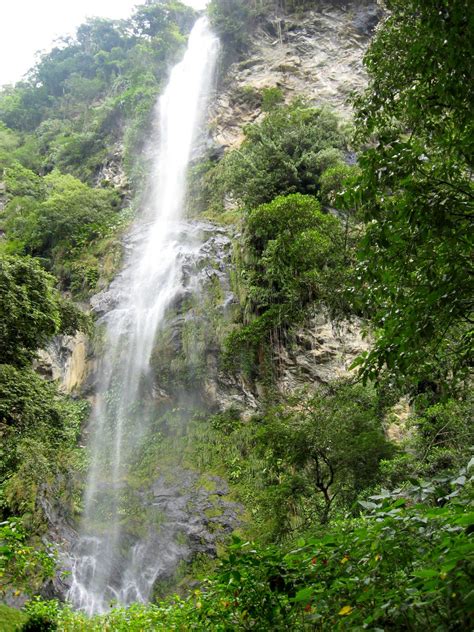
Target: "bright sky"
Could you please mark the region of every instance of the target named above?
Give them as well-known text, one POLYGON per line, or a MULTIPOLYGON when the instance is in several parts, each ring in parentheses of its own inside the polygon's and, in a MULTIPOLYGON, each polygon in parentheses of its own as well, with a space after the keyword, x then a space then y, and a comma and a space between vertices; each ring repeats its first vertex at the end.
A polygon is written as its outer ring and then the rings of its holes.
MULTIPOLYGON (((96 16, 117 19, 129 17, 134 6, 141 4, 141 0, 0 0, 0 86, 18 81, 34 63, 36 51, 50 50, 54 40, 58 37, 74 33, 76 28, 88 17, 96 16)), ((182 0, 187 4, 197 9, 204 8, 208 0, 182 0)))

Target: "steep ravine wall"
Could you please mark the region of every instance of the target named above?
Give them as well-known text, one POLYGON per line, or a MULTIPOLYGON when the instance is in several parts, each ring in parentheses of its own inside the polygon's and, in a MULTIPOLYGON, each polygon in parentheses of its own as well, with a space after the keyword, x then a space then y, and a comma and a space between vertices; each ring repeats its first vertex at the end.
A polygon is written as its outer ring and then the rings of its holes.
MULTIPOLYGON (((210 137, 207 142, 219 155, 242 142, 244 125, 264 115, 239 97, 248 88, 280 87, 287 102, 300 95, 319 105, 328 105, 350 119, 349 94, 365 84, 362 58, 379 13, 375 3, 356 2, 345 4, 324 2, 301 16, 271 16, 260 24, 253 37, 251 53, 247 59, 235 63, 228 68, 211 109, 210 137)), ((190 407, 205 413, 237 408, 245 419, 259 409, 263 386, 251 382, 243 375, 231 375, 222 369, 220 345, 238 307, 237 299, 232 289, 232 240, 237 230, 197 219, 189 221, 189 230, 201 232, 202 247, 187 267, 192 284, 183 283, 188 289, 172 308, 165 328, 160 334, 153 357, 156 379, 151 396, 159 418, 176 409, 190 407), (191 390, 194 396, 188 400, 185 394, 191 390)), ((197 553, 214 554, 221 540, 238 525, 241 519, 239 506, 227 498, 227 483, 217 477, 203 481, 205 475, 183 466, 178 469, 166 462, 158 448, 154 475, 141 483, 137 492, 167 516, 163 526, 179 533, 183 560, 191 560, 197 553)), ((306 386, 317 385, 345 375, 354 358, 367 347, 358 322, 335 324, 322 312, 294 334, 291 345, 273 350, 278 366, 277 388, 284 394, 306 386)), ((50 378, 59 380, 63 392, 93 396, 96 364, 90 342, 81 334, 74 337, 60 337, 51 344, 39 359, 39 369, 50 378)), ((52 501, 47 507, 52 526, 51 539, 66 551, 75 537, 69 519, 52 501)), ((116 304, 121 281, 118 277, 109 287, 91 299, 91 308, 99 318, 116 304)), ((63 594, 68 587, 59 576, 47 594, 63 594)), ((166 581, 173 578, 173 569, 165 565, 160 580, 166 581)), ((114 163, 114 178, 122 182, 119 158, 114 163)), ((124 248, 134 237, 133 230, 124 241, 124 248)))
POLYGON ((44 349, 40 350, 35 365, 36 370, 47 379, 58 382, 60 391, 66 394, 75 394, 81 391, 91 369, 90 364, 92 360, 90 356, 89 341, 85 333, 79 332, 74 336, 58 336, 44 349))
MULTIPOLYGON (((297 97, 303 97, 314 105, 331 107, 349 121, 351 114, 350 96, 365 85, 366 79, 362 59, 373 31, 381 15, 379 5, 369 0, 357 0, 346 2, 319 2, 315 8, 300 14, 272 14, 260 22, 252 38, 250 51, 246 58, 229 66, 221 78, 221 84, 211 108, 208 143, 217 155, 240 144, 244 138, 243 129, 246 124, 260 120, 265 115, 259 107, 242 97, 250 90, 279 87, 287 103, 297 97)), ((290 349, 277 349, 282 373, 283 390, 300 383, 306 378, 296 376, 299 367, 312 380, 324 381, 341 375, 359 352, 367 348, 356 323, 343 323, 334 329, 325 314, 321 314, 297 335, 290 349)), ((59 337, 40 355, 39 368, 48 377, 59 380, 64 393, 80 393, 93 371, 94 363, 88 341, 80 334, 74 337, 59 337)), ((229 293, 229 276, 222 282, 222 266, 230 272, 231 261, 229 243, 234 231, 230 228, 216 227, 216 234, 226 234, 225 246, 215 251, 216 265, 221 271, 221 281, 226 287, 224 294, 227 306, 235 299, 229 293)), ((126 182, 118 147, 114 148, 108 167, 117 186, 124 188, 126 182)), ((206 389, 211 397, 219 401, 218 390, 213 378, 217 364, 214 348, 208 362, 210 374, 206 389)), ((103 302, 111 299, 107 290, 92 298, 92 310, 102 314, 107 307, 103 302)), ((256 403, 247 391, 249 402, 256 403)))
MULTIPOLYGON (((260 22, 253 36, 250 51, 246 58, 230 65, 222 78, 222 87, 217 96, 212 111, 211 131, 216 156, 240 145, 244 138, 244 125, 261 121, 265 114, 250 96, 267 88, 280 88, 286 103, 300 97, 317 106, 326 106, 334 110, 344 119, 349 121, 351 117, 350 97, 366 85, 366 76, 362 61, 372 34, 381 16, 381 10, 376 2, 357 0, 353 2, 319 2, 315 8, 300 14, 272 13, 260 22)), ((362 324, 357 320, 333 323, 324 311, 314 317, 292 337, 291 344, 274 349, 275 362, 278 366, 276 387, 283 395, 304 387, 325 383, 347 374, 354 359, 369 346, 362 334, 362 324)), ((223 372, 208 374, 208 391, 213 394, 216 405, 220 408, 238 406, 245 416, 259 408, 259 396, 264 392, 260 384, 248 384, 243 375, 231 377, 223 372)))
POLYGON ((211 127, 216 144, 227 148, 238 146, 243 139, 243 126, 261 119, 262 111, 251 102, 246 102, 242 96, 247 91, 278 87, 283 93, 287 103, 300 96, 316 105, 331 107, 347 120, 351 117, 350 97, 356 91, 364 87, 366 80, 362 59, 373 31, 381 16, 381 10, 375 2, 360 0, 349 2, 319 2, 314 9, 300 14, 274 14, 261 21, 252 39, 251 51, 245 59, 231 65, 224 74, 223 87, 216 99, 211 127))

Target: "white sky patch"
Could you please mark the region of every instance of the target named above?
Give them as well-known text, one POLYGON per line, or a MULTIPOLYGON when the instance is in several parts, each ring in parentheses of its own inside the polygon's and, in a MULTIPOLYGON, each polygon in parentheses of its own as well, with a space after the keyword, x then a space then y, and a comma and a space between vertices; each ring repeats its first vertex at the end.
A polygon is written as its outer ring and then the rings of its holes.
MULTIPOLYGON (((0 86, 18 81, 34 65, 37 52, 50 50, 57 38, 74 34, 78 26, 84 22, 87 17, 99 17, 115 19, 122 19, 130 16, 134 7, 143 3, 138 0, 0 0, 0 86)), ((184 0, 184 3, 196 9, 204 9, 208 0, 184 0)))

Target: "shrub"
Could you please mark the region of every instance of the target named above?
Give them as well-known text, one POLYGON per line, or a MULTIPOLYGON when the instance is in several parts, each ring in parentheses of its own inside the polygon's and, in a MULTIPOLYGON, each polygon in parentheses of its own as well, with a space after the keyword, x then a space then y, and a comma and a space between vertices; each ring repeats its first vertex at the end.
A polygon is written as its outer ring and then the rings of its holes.
POLYGON ((298 193, 315 195, 319 190, 319 178, 327 163, 340 156, 339 150, 345 147, 345 138, 336 116, 327 110, 307 106, 301 102, 296 102, 291 105, 272 109, 261 123, 248 126, 245 131, 246 137, 241 147, 229 153, 222 163, 226 190, 249 209, 264 203, 269 202, 277 196, 298 193))
POLYGON ((337 196, 346 189, 351 186, 353 179, 357 177, 360 173, 360 169, 356 166, 350 165, 343 163, 338 163, 327 167, 323 172, 320 179, 320 192, 322 203, 333 206, 337 205, 337 196))
POLYGON ((59 330, 60 322, 59 296, 56 292, 53 285, 54 279, 40 267, 36 260, 26 257, 16 257, 2 255, 0 259, 0 345, 2 349, 2 363, 23 364, 29 362, 34 356, 37 349, 42 346, 59 330))
POLYGON ((466 479, 470 469, 464 469, 464 482, 459 482, 461 477, 443 482, 458 494, 440 506, 436 501, 436 489, 426 481, 405 490, 385 491, 366 502, 367 513, 359 518, 334 524, 323 533, 313 532, 286 547, 262 546, 234 537, 227 553, 221 560, 218 570, 185 600, 176 597, 154 605, 135 604, 129 608, 116 608, 108 614, 90 619, 54 602, 33 602, 26 608, 32 617, 36 613, 49 615, 59 628, 74 631, 111 629, 125 632, 180 629, 217 630, 320 630, 325 631, 374 629, 417 630, 428 626, 435 630, 468 630, 474 605, 472 586, 472 527, 474 516, 468 499, 469 489, 466 479), (425 504, 418 504, 422 495, 425 504))
POLYGON ((335 302, 335 293, 340 289, 344 275, 344 239, 339 221, 332 216, 321 213, 319 204, 314 197, 295 194, 278 197, 270 203, 259 206, 250 212, 244 220, 244 262, 242 266, 242 275, 245 280, 247 299, 246 312, 252 314, 252 319, 241 329, 231 334, 227 341, 227 355, 239 361, 238 350, 250 349, 253 354, 261 343, 268 340, 272 332, 282 332, 301 321, 316 304, 335 302))

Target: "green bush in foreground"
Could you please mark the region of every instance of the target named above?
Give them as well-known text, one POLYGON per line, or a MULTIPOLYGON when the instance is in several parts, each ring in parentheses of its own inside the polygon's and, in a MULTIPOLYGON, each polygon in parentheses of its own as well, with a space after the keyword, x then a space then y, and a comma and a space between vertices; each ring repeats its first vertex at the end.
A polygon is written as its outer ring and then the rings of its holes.
POLYGON ((404 490, 384 491, 362 503, 368 514, 356 519, 335 524, 323 534, 312 535, 300 540, 289 550, 272 546, 261 548, 235 537, 215 576, 208 579, 186 599, 174 598, 156 605, 134 605, 128 609, 116 608, 108 614, 90 619, 54 602, 31 602, 27 607, 30 618, 52 623, 50 628, 71 632, 91 630, 137 631, 158 630, 259 630, 419 630, 429 622, 430 630, 468 630, 474 607, 472 537, 474 514, 472 507, 472 461, 454 478, 435 478, 404 490))
POLYGON ((20 627, 26 620, 26 615, 22 612, 13 608, 4 605, 0 605, 0 620, 2 623, 2 632, 16 632, 20 627))
POLYGON ((53 550, 43 545, 32 547, 27 542, 27 533, 19 519, 11 519, 0 524, 0 596, 9 590, 19 591, 21 589, 30 594, 40 588, 45 579, 54 576, 55 568, 55 558, 53 550))

